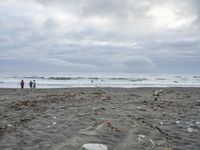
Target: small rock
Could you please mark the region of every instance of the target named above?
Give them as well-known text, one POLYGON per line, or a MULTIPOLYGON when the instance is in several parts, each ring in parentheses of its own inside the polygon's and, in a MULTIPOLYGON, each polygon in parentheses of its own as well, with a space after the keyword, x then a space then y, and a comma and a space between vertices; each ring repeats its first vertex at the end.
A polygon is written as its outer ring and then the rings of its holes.
POLYGON ((180 124, 180 121, 178 120, 177 119, 176 124, 180 124))
POLYGON ((84 144, 81 148, 81 150, 108 150, 107 146, 102 144, 94 143, 87 143, 89 144, 84 144))

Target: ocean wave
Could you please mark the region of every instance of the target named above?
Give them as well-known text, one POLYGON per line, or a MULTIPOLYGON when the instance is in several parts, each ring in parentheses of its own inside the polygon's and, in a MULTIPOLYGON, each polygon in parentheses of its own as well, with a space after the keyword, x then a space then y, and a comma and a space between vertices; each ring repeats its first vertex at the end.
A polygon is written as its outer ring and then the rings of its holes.
POLYGON ((165 78, 156 78, 156 80, 168 80, 165 78))
POLYGON ((80 77, 49 77, 46 79, 53 80, 77 80, 84 79, 86 78, 80 77))
POLYGON ((135 79, 131 79, 131 82, 144 81, 149 80, 146 78, 133 78, 135 79))
POLYGON ((10 77, 16 79, 17 78, 30 79, 45 79, 45 77, 32 76, 26 76, 22 77, 10 77))
POLYGON ((180 76, 175 76, 175 78, 183 78, 180 76))

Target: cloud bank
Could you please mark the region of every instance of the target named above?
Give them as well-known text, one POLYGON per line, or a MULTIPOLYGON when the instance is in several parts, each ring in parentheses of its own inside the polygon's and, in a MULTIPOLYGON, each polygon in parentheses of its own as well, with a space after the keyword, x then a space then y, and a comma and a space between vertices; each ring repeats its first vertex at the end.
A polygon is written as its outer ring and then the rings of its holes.
POLYGON ((122 1, 118 0, 31 0, 4 0, 0 2, 0 69, 3 71, 45 71, 90 72, 159 72, 172 73, 170 72, 200 73, 200 7, 200 2, 197 0, 170 0, 166 1, 162 0, 126 0, 122 1))

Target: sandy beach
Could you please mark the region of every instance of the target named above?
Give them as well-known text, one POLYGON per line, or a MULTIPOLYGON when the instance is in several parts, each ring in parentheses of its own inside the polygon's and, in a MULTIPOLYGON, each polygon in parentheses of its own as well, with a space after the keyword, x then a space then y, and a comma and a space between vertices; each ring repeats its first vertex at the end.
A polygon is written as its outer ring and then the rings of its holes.
POLYGON ((199 141, 200 137, 200 88, 133 88, 129 89, 123 88, 71 88, 67 89, 42 89, 32 90, 26 89, 22 92, 18 89, 0 89, 0 150, 85 150, 88 144, 103 144, 102 149, 115 150, 177 150, 200 150, 200 145, 199 141))

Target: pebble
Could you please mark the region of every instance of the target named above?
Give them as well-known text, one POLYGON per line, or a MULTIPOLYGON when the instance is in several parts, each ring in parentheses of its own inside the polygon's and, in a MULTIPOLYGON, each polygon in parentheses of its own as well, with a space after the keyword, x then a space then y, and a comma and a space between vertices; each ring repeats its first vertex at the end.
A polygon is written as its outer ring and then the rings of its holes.
POLYGON ((81 150, 108 150, 107 146, 102 144, 94 143, 87 143, 89 144, 84 144, 81 148, 81 150))
POLYGON ((180 124, 180 121, 178 120, 177 119, 176 124, 180 124))

